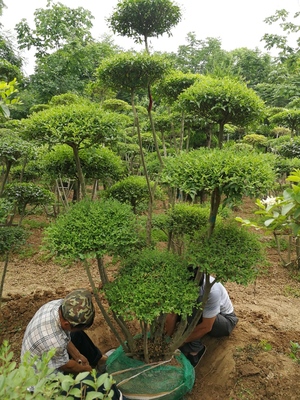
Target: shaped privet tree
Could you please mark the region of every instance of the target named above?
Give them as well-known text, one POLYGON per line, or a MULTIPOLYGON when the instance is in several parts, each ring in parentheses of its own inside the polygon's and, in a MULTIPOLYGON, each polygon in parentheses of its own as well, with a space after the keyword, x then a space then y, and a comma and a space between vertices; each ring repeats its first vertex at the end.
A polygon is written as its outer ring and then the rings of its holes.
POLYGON ((186 315, 191 313, 197 293, 197 289, 192 282, 187 282, 190 275, 183 260, 172 253, 149 250, 139 251, 137 247, 139 242, 136 218, 129 205, 122 204, 115 200, 95 201, 82 200, 67 211, 64 215, 60 215, 55 222, 45 230, 45 245, 54 255, 72 261, 78 260, 82 262, 95 296, 96 301, 106 321, 117 339, 127 353, 133 355, 138 356, 148 362, 150 358, 148 341, 161 346, 161 351, 158 351, 157 357, 162 359, 171 353, 167 343, 163 343, 165 314, 173 311, 181 315, 186 315), (111 285, 109 282, 104 262, 105 255, 122 257, 122 270, 111 285), (108 313, 101 301, 98 290, 98 282, 94 281, 90 270, 92 261, 96 259, 98 268, 99 277, 108 296, 109 303, 112 313, 108 313), (141 347, 134 339, 133 335, 125 321, 134 319, 140 322, 143 343, 141 347), (116 322, 119 329, 114 326, 116 322), (131 256, 127 258, 131 251, 131 256))
POLYGON ((217 124, 219 128, 218 137, 218 144, 220 149, 223 145, 224 129, 225 124, 232 124, 238 126, 246 126, 253 122, 262 118, 264 109, 264 103, 252 89, 247 88, 246 84, 240 82, 229 77, 217 78, 206 76, 197 81, 180 95, 179 99, 182 107, 185 111, 203 118, 208 122, 217 124))
POLYGON ((171 36, 171 29, 179 23, 181 19, 181 12, 180 7, 170 0, 120 0, 114 10, 113 14, 108 19, 108 23, 114 32, 122 36, 132 37, 136 43, 144 43, 146 51, 149 53, 149 48, 148 39, 151 37, 158 37, 164 34, 171 36))
POLYGON ((104 111, 96 104, 89 102, 82 102, 81 104, 59 105, 31 115, 24 123, 26 134, 28 138, 36 140, 41 143, 58 144, 65 144, 71 147, 72 149, 75 162, 78 180, 81 188, 82 198, 86 196, 85 178, 82 169, 79 153, 80 149, 86 146, 92 146, 92 144, 101 144, 116 141, 119 136, 121 131, 129 121, 126 116, 104 111))
MULTIPOLYGON (((160 56, 150 56, 146 54, 124 54, 124 53, 106 60, 102 63, 97 71, 98 78, 103 85, 108 86, 116 90, 123 90, 129 92, 131 97, 131 102, 134 118, 134 126, 136 129, 139 144, 140 154, 143 170, 147 183, 150 196, 149 205, 148 220, 147 225, 148 245, 151 241, 151 220, 154 195, 150 184, 150 180, 145 161, 139 119, 135 103, 135 95, 138 89, 146 90, 153 83, 162 78, 169 68, 169 64, 165 58, 160 56)), ((163 165, 155 133, 153 131, 153 137, 158 158, 163 165)))
POLYGON ((161 176, 162 182, 167 184, 188 194, 194 199, 196 195, 205 193, 210 196, 210 213, 208 223, 208 237, 211 237, 214 229, 219 208, 221 204, 229 204, 241 200, 243 196, 248 196, 252 197, 260 195, 266 195, 275 183, 275 173, 272 168, 272 163, 276 159, 271 155, 252 153, 242 151, 238 152, 230 149, 216 150, 202 149, 185 153, 173 158, 168 158, 161 176))

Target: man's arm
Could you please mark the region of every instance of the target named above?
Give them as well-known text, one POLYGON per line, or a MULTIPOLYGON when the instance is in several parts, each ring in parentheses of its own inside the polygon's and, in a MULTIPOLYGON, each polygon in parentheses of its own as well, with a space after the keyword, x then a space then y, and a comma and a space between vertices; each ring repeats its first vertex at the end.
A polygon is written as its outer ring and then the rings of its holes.
POLYGON ((167 314, 166 318, 165 327, 165 333, 167 336, 171 336, 173 333, 174 332, 178 317, 177 314, 167 314))
POLYGON ((71 341, 70 341, 67 346, 67 350, 71 358, 68 362, 60 367, 59 370, 63 372, 72 373, 78 373, 80 372, 91 371, 92 369, 88 362, 88 361, 85 356, 82 355, 71 341))
POLYGON ((195 328, 185 341, 185 343, 186 343, 201 339, 204 335, 210 332, 215 321, 216 317, 217 316, 210 318, 203 318, 201 323, 196 326, 195 328))

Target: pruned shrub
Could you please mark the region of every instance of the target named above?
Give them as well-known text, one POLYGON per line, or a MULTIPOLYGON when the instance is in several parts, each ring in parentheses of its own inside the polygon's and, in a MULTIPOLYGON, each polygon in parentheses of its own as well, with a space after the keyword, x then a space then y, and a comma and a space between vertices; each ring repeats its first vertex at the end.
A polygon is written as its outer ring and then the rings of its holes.
MULTIPOLYGON (((150 196, 146 179, 144 176, 130 176, 111 186, 106 192, 105 197, 109 198, 113 198, 123 203, 130 204, 135 214, 137 213, 139 209, 146 209, 150 196)), ((154 182, 150 182, 151 189, 153 190, 155 185, 155 198, 158 199, 163 199, 163 193, 160 187, 156 186, 154 182)))
POLYGON ((259 272, 259 264, 265 263, 265 255, 263 250, 263 246, 259 239, 259 235, 250 231, 234 222, 219 221, 215 228, 213 235, 208 239, 206 230, 203 230, 195 235, 189 242, 189 255, 193 264, 201 266, 201 270, 209 273, 215 276, 217 280, 223 281, 233 281, 242 284, 246 284, 254 279, 259 272))

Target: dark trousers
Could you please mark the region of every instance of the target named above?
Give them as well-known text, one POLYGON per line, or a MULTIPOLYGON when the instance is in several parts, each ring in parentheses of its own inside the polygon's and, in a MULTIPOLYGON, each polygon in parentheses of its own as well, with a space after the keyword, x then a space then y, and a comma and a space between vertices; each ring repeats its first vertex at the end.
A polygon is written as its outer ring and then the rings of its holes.
MULTIPOLYGON (((236 325, 238 321, 238 319, 235 313, 227 314, 219 313, 216 317, 212 329, 208 334, 209 336, 216 337, 220 337, 229 336, 236 325)), ((198 340, 187 343, 180 347, 180 350, 185 354, 193 352, 198 352, 202 350, 204 346, 200 340, 198 340)), ((199 321, 201 324, 202 318, 199 321)))
POLYGON ((101 359, 102 355, 101 351, 97 348, 87 334, 83 331, 74 331, 76 332, 71 332, 71 340, 72 342, 82 355, 84 355, 87 359, 92 367, 95 367, 100 359, 101 359))

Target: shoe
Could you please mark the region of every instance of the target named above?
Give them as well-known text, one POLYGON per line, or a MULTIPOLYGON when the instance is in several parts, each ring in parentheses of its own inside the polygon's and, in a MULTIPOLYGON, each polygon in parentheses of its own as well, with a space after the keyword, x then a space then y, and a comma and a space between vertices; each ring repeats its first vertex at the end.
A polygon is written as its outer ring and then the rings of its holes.
POLYGON ((108 357, 105 355, 104 354, 98 362, 95 368, 97 372, 101 374, 106 372, 106 362, 108 357))
POLYGON ((203 347, 198 353, 194 355, 190 354, 186 355, 186 357, 190 362, 195 369, 199 363, 204 355, 206 351, 206 346, 203 345, 203 347))

